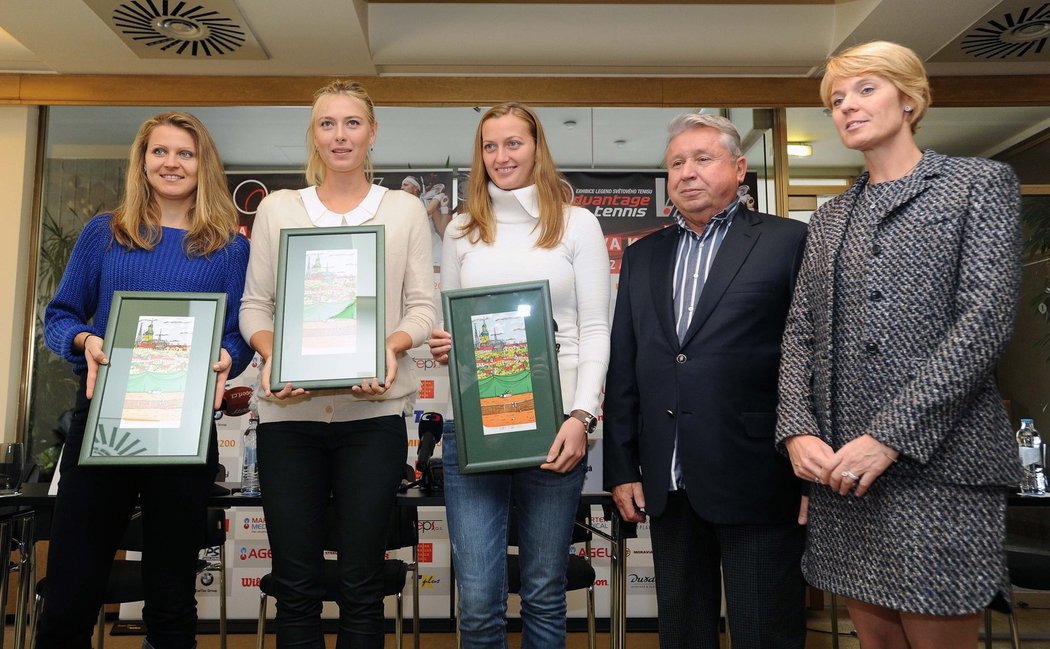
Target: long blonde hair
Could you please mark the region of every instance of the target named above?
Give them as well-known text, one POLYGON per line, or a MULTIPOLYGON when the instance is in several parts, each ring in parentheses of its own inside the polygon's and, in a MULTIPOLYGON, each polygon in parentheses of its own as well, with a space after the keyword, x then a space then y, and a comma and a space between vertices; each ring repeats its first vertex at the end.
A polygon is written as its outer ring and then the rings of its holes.
MULTIPOLYGON (((327 170, 318 150, 313 135, 313 129, 316 123, 318 106, 321 99, 334 95, 344 95, 358 100, 364 105, 367 119, 371 128, 376 128, 374 103, 362 85, 356 81, 342 80, 336 80, 319 89, 315 94, 311 112, 311 120, 308 126, 306 136, 307 161, 305 173, 307 184, 320 186, 324 180, 327 170)), ((371 150, 366 153, 365 166, 365 173, 369 183, 373 180, 374 165, 371 150)))
POLYGON ((157 114, 142 124, 131 146, 122 203, 114 210, 111 226, 114 239, 126 248, 150 250, 158 244, 162 237, 160 207, 151 192, 145 169, 146 148, 151 134, 159 126, 166 125, 184 130, 191 136, 197 149, 197 185, 194 204, 187 212, 188 227, 184 242, 186 254, 194 256, 205 256, 226 246, 237 233, 238 216, 230 194, 218 150, 204 125, 193 114, 173 111, 157 114))
POLYGON ((548 147, 540 121, 534 112, 526 105, 510 102, 491 107, 483 116, 477 128, 469 182, 467 203, 468 219, 462 228, 462 236, 467 236, 471 243, 493 244, 495 237, 495 218, 488 190, 489 176, 484 163, 482 128, 486 121, 509 115, 515 116, 525 121, 535 142, 535 157, 532 181, 536 187, 538 201, 540 237, 535 245, 540 248, 554 248, 561 242, 565 231, 564 209, 568 203, 566 185, 556 167, 548 147))

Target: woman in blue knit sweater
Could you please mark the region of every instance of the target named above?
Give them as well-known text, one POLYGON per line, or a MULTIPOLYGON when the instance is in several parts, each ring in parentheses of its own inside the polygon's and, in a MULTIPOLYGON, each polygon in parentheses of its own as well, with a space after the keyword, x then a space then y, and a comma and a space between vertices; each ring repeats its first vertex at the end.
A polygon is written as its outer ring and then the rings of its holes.
POLYGON ((227 293, 227 305, 221 356, 213 369, 218 373, 216 403, 218 407, 226 379, 243 371, 253 355, 239 334, 238 314, 248 256, 248 241, 236 233, 238 220, 215 145, 202 123, 192 115, 169 111, 145 121, 132 144, 123 201, 115 211, 94 217, 81 232, 57 292, 46 311, 45 338, 51 350, 69 360, 80 379, 75 409, 60 468, 61 477, 48 556, 48 589, 38 635, 38 648, 89 649, 92 629, 101 603, 114 553, 137 501, 141 505, 144 540, 142 568, 146 598, 143 615, 147 630, 144 648, 187 649, 196 645, 195 567, 204 532, 206 501, 219 463, 213 426, 206 466, 78 467, 87 413, 98 367, 108 362, 101 349, 114 290, 227 293))

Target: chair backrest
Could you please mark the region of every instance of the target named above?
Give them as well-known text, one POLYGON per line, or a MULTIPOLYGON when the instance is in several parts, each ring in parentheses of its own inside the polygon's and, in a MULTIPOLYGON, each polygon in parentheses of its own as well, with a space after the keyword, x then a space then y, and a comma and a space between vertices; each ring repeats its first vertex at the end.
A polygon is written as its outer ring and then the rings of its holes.
POLYGON ((202 549, 210 548, 222 545, 226 542, 227 533, 226 526, 226 510, 217 508, 209 508, 207 514, 205 532, 203 542, 202 549))
POLYGON ((123 535, 119 543, 118 548, 122 550, 141 552, 143 548, 143 533, 142 516, 141 511, 136 510, 133 514, 123 535))

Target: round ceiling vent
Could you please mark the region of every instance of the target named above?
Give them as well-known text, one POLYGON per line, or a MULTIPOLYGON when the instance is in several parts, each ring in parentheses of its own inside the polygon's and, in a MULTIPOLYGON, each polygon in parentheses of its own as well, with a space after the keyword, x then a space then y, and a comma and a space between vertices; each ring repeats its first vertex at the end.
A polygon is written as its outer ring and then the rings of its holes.
POLYGON ((156 2, 149 0, 130 0, 115 6, 112 16, 115 26, 127 37, 148 46, 171 53, 187 56, 220 56, 235 51, 245 43, 246 32, 231 19, 219 13, 191 3, 175 2, 169 7, 169 1, 156 2))
POLYGON ((1050 36, 1050 2, 1037 9, 1025 8, 1016 13, 1008 13, 997 20, 989 20, 984 25, 975 28, 963 38, 961 45, 962 50, 976 58, 1019 58, 1029 55, 1041 54, 1050 36))

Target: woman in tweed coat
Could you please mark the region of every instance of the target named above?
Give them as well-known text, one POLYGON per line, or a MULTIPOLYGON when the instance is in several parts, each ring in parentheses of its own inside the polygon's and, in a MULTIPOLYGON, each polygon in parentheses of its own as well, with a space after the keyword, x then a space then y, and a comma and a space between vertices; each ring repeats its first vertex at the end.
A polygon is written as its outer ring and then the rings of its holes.
POLYGON ((1010 425, 992 374, 1012 329, 1020 282, 1019 190, 1016 177, 1006 165, 982 159, 947 157, 917 148, 913 134, 931 99, 923 65, 911 50, 891 43, 875 42, 853 47, 829 60, 820 91, 845 146, 863 152, 867 171, 843 194, 821 207, 812 220, 805 254, 784 336, 777 441, 787 450, 799 478, 813 481, 804 572, 810 584, 845 597, 863 647, 962 647, 975 643, 979 610, 994 602, 1005 605, 1009 586, 1003 551, 1006 485, 1016 485, 1021 475, 1010 425))

